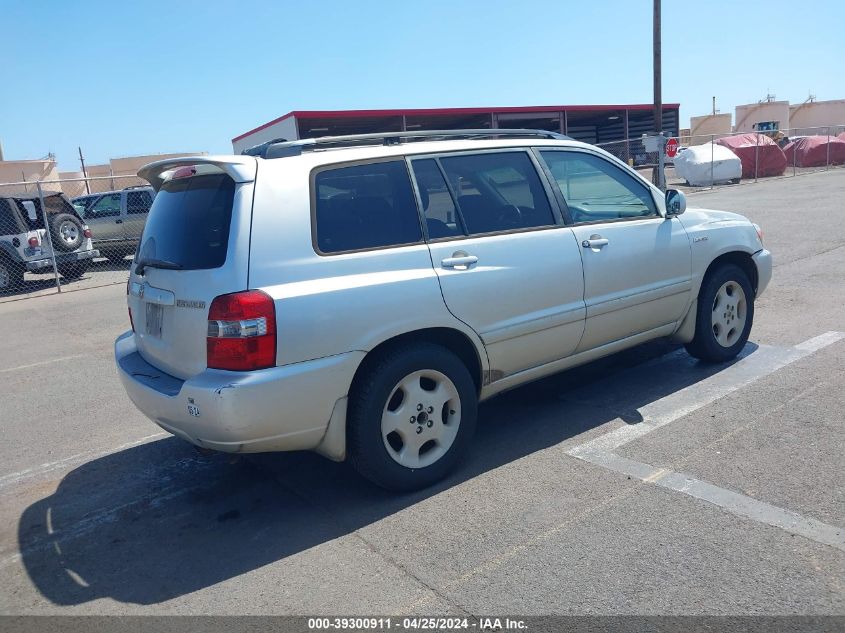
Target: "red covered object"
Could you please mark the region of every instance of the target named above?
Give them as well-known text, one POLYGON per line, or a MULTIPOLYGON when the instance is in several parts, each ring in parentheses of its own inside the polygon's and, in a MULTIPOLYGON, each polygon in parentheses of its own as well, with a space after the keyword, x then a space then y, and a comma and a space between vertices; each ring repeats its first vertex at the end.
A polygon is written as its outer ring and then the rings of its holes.
POLYGON ((715 142, 731 150, 740 158, 742 165, 742 178, 748 178, 774 176, 782 175, 785 171, 787 163, 786 157, 782 149, 768 136, 755 133, 749 133, 740 135, 721 138, 716 140, 715 142))
POLYGON ((845 139, 840 139, 836 137, 820 136, 807 136, 788 143, 784 149, 788 164, 800 167, 813 167, 829 165, 840 165, 845 164, 845 139))

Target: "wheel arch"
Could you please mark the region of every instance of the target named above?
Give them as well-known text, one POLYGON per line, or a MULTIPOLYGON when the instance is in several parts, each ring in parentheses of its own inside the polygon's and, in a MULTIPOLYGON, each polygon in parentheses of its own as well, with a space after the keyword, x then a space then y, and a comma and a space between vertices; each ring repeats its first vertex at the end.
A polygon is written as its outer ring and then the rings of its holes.
POLYGON ((424 342, 439 345, 454 353, 469 370, 478 394, 486 381, 484 365, 481 354, 486 353, 475 344, 467 334, 457 329, 448 327, 430 327, 406 332, 387 339, 378 344, 367 353, 354 374, 352 382, 353 388, 357 380, 367 371, 373 360, 391 349, 417 342, 424 342))
POLYGON ((726 264, 734 264, 744 271, 748 276, 755 294, 757 293, 759 281, 759 274, 751 253, 738 250, 734 250, 722 254, 711 261, 706 270, 702 278, 702 285, 704 280, 715 270, 720 266, 726 264))
POLYGON ((693 339, 695 331, 697 318, 697 307, 701 289, 710 275, 721 266, 725 264, 732 264, 737 266, 747 274, 752 285, 753 290, 756 296, 758 290, 759 276, 757 268, 754 262, 752 253, 741 250, 730 250, 719 255, 711 261, 700 278, 700 281, 690 304, 684 317, 679 324, 677 330, 670 336, 673 341, 683 343, 688 343, 693 339))

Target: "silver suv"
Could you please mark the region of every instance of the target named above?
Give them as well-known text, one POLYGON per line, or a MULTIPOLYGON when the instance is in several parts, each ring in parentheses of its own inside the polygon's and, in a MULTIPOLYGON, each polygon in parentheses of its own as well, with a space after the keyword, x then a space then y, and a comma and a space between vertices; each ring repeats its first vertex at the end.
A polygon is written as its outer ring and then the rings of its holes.
POLYGON ((57 269, 65 279, 77 279, 86 272, 92 260, 100 254, 92 245, 90 230, 66 197, 61 192, 44 192, 43 196, 47 222, 46 226, 39 195, 31 192, 0 194, 0 293, 23 290, 24 272, 39 273, 54 273, 53 264, 54 255, 57 269))
POLYGON ((92 230, 95 247, 101 251, 102 255, 115 262, 122 261, 126 256, 134 253, 144 228, 155 194, 153 187, 130 187, 123 190, 105 192, 78 197, 72 201, 92 230))
POLYGON ((314 450, 334 460, 348 459, 360 473, 383 487, 408 491, 434 483, 458 463, 472 442, 478 402, 519 385, 659 337, 672 337, 700 359, 719 362, 735 357, 748 340, 756 299, 771 279, 771 254, 762 245, 760 229, 738 214, 687 209, 684 194, 670 189, 665 195, 620 161, 600 149, 547 132, 490 130, 367 135, 264 144, 240 156, 196 157, 155 162, 138 172, 158 190, 127 286, 132 329, 116 339, 115 354, 121 380, 135 405, 162 428, 196 445, 225 452, 314 450))

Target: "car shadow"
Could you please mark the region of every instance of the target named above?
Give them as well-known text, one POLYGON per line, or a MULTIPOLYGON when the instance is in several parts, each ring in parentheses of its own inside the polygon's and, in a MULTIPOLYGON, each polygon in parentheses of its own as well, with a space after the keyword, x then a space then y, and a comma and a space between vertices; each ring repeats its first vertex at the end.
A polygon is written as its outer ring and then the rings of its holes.
MULTIPOLYGON (((729 366, 700 364, 665 342, 654 342, 559 374, 496 397, 480 406, 478 429, 471 453, 448 479, 429 489, 411 494, 394 494, 379 490, 355 474, 348 465, 331 462, 311 453, 264 454, 240 458, 219 454, 203 457, 187 444, 174 438, 150 442, 92 460, 65 475, 54 493, 28 507, 19 519, 18 540, 22 561, 32 581, 45 597, 57 605, 79 604, 105 597, 122 602, 147 605, 163 602, 233 578, 343 536, 470 479, 616 419, 635 424, 642 420, 637 412, 640 407, 711 376, 729 366), (613 392, 605 402, 601 394, 613 392)), ((749 343, 742 355, 752 354, 757 347, 749 343)))

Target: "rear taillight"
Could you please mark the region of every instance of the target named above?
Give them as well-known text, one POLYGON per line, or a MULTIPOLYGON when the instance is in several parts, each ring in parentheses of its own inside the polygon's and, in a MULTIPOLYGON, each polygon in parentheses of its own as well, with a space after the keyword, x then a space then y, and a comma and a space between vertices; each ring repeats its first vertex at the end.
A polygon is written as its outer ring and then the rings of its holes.
POLYGON ((207 364, 209 368, 239 371, 262 369, 275 366, 276 362, 276 331, 275 308, 273 299, 264 292, 253 290, 219 296, 213 300, 209 310, 207 340, 207 364))
POLYGON ((92 233, 90 229, 91 228, 86 227, 83 231, 83 234, 85 238, 90 238, 92 237, 92 233))
POLYGON ((28 243, 31 248, 39 247, 40 243, 38 237, 33 236, 28 239, 28 243))

